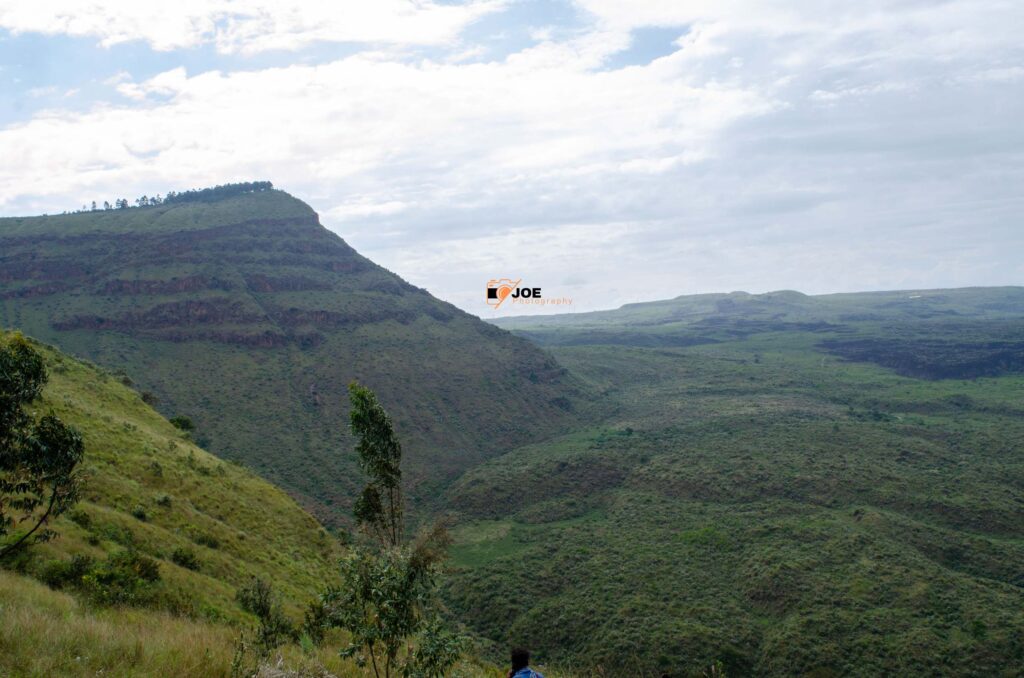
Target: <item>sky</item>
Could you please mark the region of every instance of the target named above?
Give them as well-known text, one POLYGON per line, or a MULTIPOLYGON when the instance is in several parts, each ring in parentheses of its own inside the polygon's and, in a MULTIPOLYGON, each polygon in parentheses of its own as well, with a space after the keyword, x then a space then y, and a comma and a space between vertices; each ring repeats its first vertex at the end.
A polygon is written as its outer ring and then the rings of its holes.
POLYGON ((0 0, 0 216, 56 213, 92 202, 241 181, 266 179, 313 206, 323 223, 365 256, 477 316, 594 310, 694 293, 794 289, 807 293, 1024 284, 1024 3, 1016 0, 472 0, 457 3, 428 0, 177 0, 170 2, 106 0, 0 0), (483 299, 488 279, 519 279, 547 299, 571 299, 572 305, 488 308, 483 299))

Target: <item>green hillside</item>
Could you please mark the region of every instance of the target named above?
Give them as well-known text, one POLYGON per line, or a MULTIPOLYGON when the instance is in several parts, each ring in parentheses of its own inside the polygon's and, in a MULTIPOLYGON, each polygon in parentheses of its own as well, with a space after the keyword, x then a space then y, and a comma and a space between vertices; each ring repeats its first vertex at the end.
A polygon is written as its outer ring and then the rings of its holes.
POLYGON ((146 609, 105 611, 86 606, 70 594, 47 590, 43 585, 11 573, 0 575, 0 606, 5 612, 0 630, 0 674, 56 675, 131 667, 154 676, 162 661, 183 667, 201 667, 202 651, 209 652, 223 675, 229 667, 238 625, 253 622, 235 601, 235 590, 255 575, 271 582, 287 602, 288 613, 301 620, 299 608, 335 576, 338 544, 284 492, 238 466, 220 460, 201 449, 142 401, 140 395, 124 383, 127 379, 67 357, 47 346, 35 345, 45 359, 50 378, 42 400, 33 406, 41 413, 52 411, 82 433, 85 445, 83 498, 74 509, 54 522, 59 538, 31 548, 24 556, 4 564, 58 585, 55 574, 75 556, 87 556, 97 563, 129 549, 158 561, 160 578, 146 609), (32 631, 49 627, 62 640, 43 651, 32 631), (175 562, 174 553, 191 553, 196 560, 188 568, 175 562), (138 641, 138 665, 127 655, 118 658, 116 649, 127 650, 138 641))
MULTIPOLYGON (((23 570, 54 585, 73 554, 102 558, 130 548, 159 560, 163 576, 151 608, 93 608, 69 593, 8 572, 0 580, 0 644, 16 674, 91 673, 105 666, 130 666, 126 674, 156 675, 200 652, 223 673, 239 623, 251 622, 234 601, 234 590, 253 573, 274 580, 297 620, 300 604, 332 576, 333 540, 287 496, 241 466, 273 481, 331 525, 343 525, 359 482, 345 428, 344 386, 354 378, 372 387, 394 417, 417 515, 448 513, 456 520, 453 566, 444 594, 454 616, 483 638, 494 660, 512 643, 528 645, 542 664, 587 675, 713 675, 716 662, 731 676, 1021 676, 1024 646, 1024 288, 930 290, 811 296, 792 291, 691 296, 597 313, 499 319, 502 330, 445 304, 360 256, 322 226, 308 206, 277 190, 230 197, 103 212, 0 220, 0 321, 105 366, 97 369, 46 349, 52 377, 43 405, 86 432, 89 492, 76 513, 59 521, 60 540, 37 548, 23 570), (143 402, 195 420, 198 447, 143 402), (59 650, 40 653, 26 637, 59 636, 59 650), (194 553, 197 567, 175 565, 175 549, 194 553), (68 669, 91 646, 93 663, 68 669)), ((359 673, 335 658, 287 646, 288 661, 323 664, 339 676, 359 673)), ((470 663, 454 675, 489 675, 493 668, 470 663)))
POLYGON ((467 472, 447 495, 460 517, 455 555, 460 568, 447 594, 454 608, 480 632, 493 638, 522 637, 554 662, 603 667, 631 675, 664 670, 673 675, 696 675, 713 660, 723 661, 727 675, 793 676, 1020 676, 1024 658, 1024 380, 1016 357, 1024 321, 1024 292, 1016 288, 810 297, 794 293, 685 298, 598 314, 506 319, 501 323, 551 348, 557 360, 599 393, 604 414, 591 428, 518 449, 467 472), (842 342, 885 342, 885 350, 851 355, 842 342), (888 364, 893 354, 915 356, 914 362, 888 364), (965 368, 973 378, 942 378, 965 368))
POLYGON ((57 520, 60 539, 33 549, 37 566, 48 558, 82 553, 97 557, 129 547, 162 560, 163 577, 169 588, 183 595, 187 611, 215 619, 240 619, 244 616, 234 599, 235 589, 253 575, 275 582, 288 599, 301 603, 331 577, 338 548, 334 539, 284 492, 239 466, 211 456, 142 401, 138 393, 106 370, 71 359, 46 346, 36 346, 46 360, 50 379, 36 410, 53 413, 82 432, 86 448, 84 471, 87 478, 83 498, 71 515, 57 520), (170 563, 170 554, 178 548, 194 551, 200 565, 195 571, 170 563))
POLYGON ((351 463, 335 451, 346 447, 342 402, 345 385, 354 378, 374 389, 393 413, 399 433, 410 450, 411 499, 426 506, 464 470, 507 449, 554 434, 576 420, 571 411, 577 388, 554 359, 534 346, 438 300, 359 255, 340 238, 323 228, 310 207, 281 191, 271 190, 209 201, 51 216, 0 219, 0 326, 13 327, 109 368, 123 370, 158 398, 157 408, 167 416, 185 414, 197 422, 196 439, 223 459, 239 461, 285 489, 329 525, 345 517, 354 489, 351 463))
MULTIPOLYGON (((32 346, 44 356, 49 379, 42 398, 31 407, 37 414, 52 412, 81 432, 85 445, 83 468, 85 484, 81 502, 51 524, 59 536, 4 561, 0 570, 0 676, 232 676, 240 634, 256 622, 236 601, 236 590, 256 576, 272 584, 292 624, 302 623, 305 604, 337 580, 341 546, 285 493, 239 466, 205 452, 144 402, 127 377, 71 358, 34 340, 32 346), (160 574, 144 598, 115 604, 97 603, 67 575, 76 557, 100 564, 128 551, 155 560, 160 574), (195 560, 183 566, 175 554, 190 552, 195 560)), ((290 675, 346 678, 367 675, 366 670, 337 656, 344 639, 332 631, 323 645, 315 648, 288 643, 274 651, 270 664, 298 672, 290 675)), ((505 675, 494 667, 468 656, 450 671, 454 678, 505 675)), ((568 677, 555 671, 551 678, 568 677)), ((11 336, 0 332, 0 342, 11 336)))

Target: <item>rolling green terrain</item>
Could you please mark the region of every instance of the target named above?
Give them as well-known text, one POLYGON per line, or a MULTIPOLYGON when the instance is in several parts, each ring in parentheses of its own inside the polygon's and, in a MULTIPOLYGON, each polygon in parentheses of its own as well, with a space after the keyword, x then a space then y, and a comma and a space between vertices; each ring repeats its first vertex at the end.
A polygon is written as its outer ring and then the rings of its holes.
POLYGON ((592 427, 513 451, 467 472, 447 494, 460 516, 455 555, 459 569, 447 593, 455 610, 476 629, 493 638, 521 638, 556 663, 603 667, 633 675, 662 669, 676 675, 696 674, 717 659, 729 675, 814 676, 942 675, 1019 676, 1024 665, 1024 377, 1021 372, 1024 289, 1011 288, 807 297, 797 293, 705 295, 591 314, 504 319, 498 322, 552 349, 558 361, 602 395, 592 427))
MULTIPOLYGON (((92 673, 106 665, 155 676, 199 653, 225 672, 237 624, 251 621, 233 600, 234 589, 252 573, 272 579, 289 603, 289 614, 331 577, 335 541, 282 492, 231 462, 238 461, 281 487, 329 526, 343 525, 359 482, 345 429, 344 386, 354 378, 372 387, 396 421, 418 516, 450 512, 456 520, 453 570, 445 594, 454 616, 502 652, 509 642, 531 646, 543 663, 585 675, 703 675, 718 661, 730 676, 1024 675, 1024 287, 807 296, 797 292, 698 295, 597 313, 499 319, 497 328, 430 296, 362 257, 322 227, 309 207, 280 191, 267 190, 233 197, 49 217, 0 219, 0 322, 103 365, 98 369, 45 349, 53 377, 43 405, 85 431, 90 479, 84 504, 57 524, 62 538, 37 549, 24 571, 53 584, 72 554, 104 557, 130 547, 159 560, 162 574, 154 609, 92 609, 68 593, 5 571, 0 578, 0 640, 16 673, 92 673), (194 438, 219 456, 208 456, 142 400, 168 415, 187 415, 197 422, 194 438), (59 649, 45 653, 23 639, 60 634, 59 649), (198 568, 180 566, 172 554, 184 548, 195 555, 198 568), (92 663, 67 668, 92 646, 92 663)), ((321 661, 338 675, 356 675, 353 666, 306 655, 289 645, 294 661, 321 661)), ((483 675, 493 669, 469 663, 457 675, 483 675)))
POLYGON ((284 488, 329 526, 345 519, 355 488, 351 459, 337 450, 349 450, 342 403, 347 382, 356 379, 374 389, 387 404, 409 453, 410 497, 426 506, 466 468, 518 445, 552 435, 576 420, 570 411, 578 389, 558 364, 531 344, 440 301, 366 259, 320 225, 316 214, 305 204, 281 191, 270 190, 208 201, 52 216, 0 219, 0 327, 14 328, 111 369, 123 370, 157 398, 157 409, 167 415, 188 415, 197 423, 196 439, 220 457, 242 463, 284 488))

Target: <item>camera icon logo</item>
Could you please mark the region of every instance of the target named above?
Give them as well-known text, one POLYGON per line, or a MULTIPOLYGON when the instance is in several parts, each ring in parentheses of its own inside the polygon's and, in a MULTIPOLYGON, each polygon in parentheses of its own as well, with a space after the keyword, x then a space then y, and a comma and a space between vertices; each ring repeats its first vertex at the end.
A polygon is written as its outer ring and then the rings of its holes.
POLYGON ((492 306, 496 309, 511 295, 521 282, 521 279, 514 281, 506 278, 489 280, 486 285, 486 303, 492 306))

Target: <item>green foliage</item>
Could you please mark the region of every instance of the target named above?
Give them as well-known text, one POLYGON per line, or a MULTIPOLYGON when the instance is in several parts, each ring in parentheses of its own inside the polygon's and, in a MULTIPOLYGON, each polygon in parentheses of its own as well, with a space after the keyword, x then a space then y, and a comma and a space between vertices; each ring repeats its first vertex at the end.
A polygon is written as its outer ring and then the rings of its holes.
POLYGON ((193 534, 193 540, 196 544, 213 549, 218 549, 220 546, 220 541, 216 536, 206 533, 199 532, 193 534))
POLYGON ((181 192, 170 191, 162 203, 171 204, 193 202, 210 202, 243 195, 248 193, 268 191, 272 189, 274 185, 269 181, 256 181, 254 182, 243 182, 227 184, 209 188, 199 189, 193 189, 181 192))
POLYGON ((259 624, 256 636, 256 643, 260 656, 267 656, 273 650, 288 640, 296 640, 298 635, 295 629, 284 613, 280 602, 271 585, 257 576, 236 591, 236 598, 243 609, 257 617, 259 624))
POLYGON ((330 627, 328 610, 323 600, 319 598, 309 601, 304 611, 304 617, 302 627, 302 635, 307 638, 315 645, 320 646, 324 641, 326 632, 330 627))
POLYGON ((523 642, 549 663, 602 668, 613 675, 824 675, 1003 675, 1024 651, 1024 596, 1019 562, 1024 562, 1024 511, 1016 501, 1024 471, 1024 382, 1011 360, 987 362, 1024 328, 1024 289, 925 292, 922 304, 903 293, 817 297, 797 295, 718 295, 627 307, 617 312, 506 321, 551 347, 558 361, 604 396, 592 411, 594 426, 512 451, 462 475, 445 497, 460 516, 452 552, 455 570, 444 582, 445 599, 460 619, 495 643, 523 642), (861 336, 897 341, 908 353, 870 342, 862 363, 839 359, 823 341, 861 336), (933 379, 943 367, 990 366, 999 376, 971 379, 933 379), (929 371, 916 379, 902 375, 911 368, 929 371))
POLYGON ((38 398, 47 380, 46 368, 41 357, 22 336, 15 334, 6 338, 0 349, 0 449, 7 455, 9 450, 19 444, 27 434, 26 430, 30 424, 30 416, 24 409, 25 405, 32 402, 38 398))
POLYGON ((44 563, 38 575, 39 579, 52 588, 59 589, 66 587, 81 587, 84 583, 82 579, 94 569, 94 559, 90 556, 78 554, 69 559, 54 559, 44 563))
POLYGON ((184 431, 193 431, 195 427, 193 422, 188 416, 178 415, 169 419, 170 423, 177 428, 184 431))
POLYGON ((358 663, 371 665, 376 676, 440 676, 459 656, 462 650, 460 639, 447 631, 436 615, 436 578, 438 574, 438 545, 425 540, 412 547, 389 547, 381 551, 354 546, 341 561, 341 584, 324 595, 330 626, 343 629, 350 634, 351 642, 342 652, 342 657, 353 657, 358 663))
POLYGON ((453 631, 438 617, 429 620, 420 632, 417 643, 412 652, 403 675, 412 678, 440 678, 446 675, 449 669, 466 650, 467 638, 453 631))
POLYGON ((185 547, 176 547, 171 554, 171 561, 178 565, 197 572, 201 567, 197 556, 192 549, 185 547))
POLYGON ((51 539, 56 533, 46 527, 50 521, 68 510, 77 502, 80 489, 80 476, 76 471, 84 453, 83 441, 78 431, 68 426, 52 413, 46 414, 37 420, 24 409, 39 397, 48 378, 42 357, 21 335, 15 335, 0 343, 0 539, 15 530, 9 539, 0 542, 0 559, 25 546, 51 539))
MULTIPOLYGON (((254 575, 268 580, 282 595, 286 612, 302 614, 290 601, 309 599, 337 576, 333 562, 336 543, 282 491, 236 465, 224 464, 180 437, 179 432, 117 379, 94 367, 63 356, 50 347, 26 340, 43 358, 50 377, 34 409, 45 412, 50 410, 81 431, 86 452, 81 467, 88 480, 78 506, 53 521, 62 538, 34 547, 25 563, 9 558, 3 563, 41 577, 44 564, 85 554, 98 562, 123 549, 131 549, 152 559, 172 561, 174 550, 195 551, 201 570, 166 567, 163 580, 151 585, 152 595, 145 599, 145 606, 196 614, 237 624, 247 618, 234 602, 235 589, 254 575), (143 523, 130 512, 134 506, 145 507, 146 519, 143 523), (222 470, 206 476, 196 471, 200 467, 222 470)), ((85 599, 84 588, 64 587, 85 599)))
POLYGON ((371 480, 355 508, 356 519, 377 539, 375 547, 352 546, 340 564, 341 580, 339 585, 328 589, 322 598, 323 611, 313 610, 306 618, 314 633, 325 626, 340 628, 349 634, 350 642, 341 652, 341 656, 354 658, 360 665, 370 664, 376 676, 442 676, 461 654, 461 640, 444 629, 437 612, 437 577, 450 540, 441 522, 422 534, 410 545, 404 543, 401 471, 402 451, 388 416, 371 390, 354 383, 349 386, 351 405, 351 427, 358 439, 356 447, 360 466, 371 480))
POLYGON ((91 527, 91 517, 88 512, 80 509, 77 509, 69 512, 68 516, 71 521, 80 527, 87 530, 91 527))
POLYGON ((156 595, 153 584, 160 580, 159 564, 154 559, 130 549, 113 553, 104 561, 96 565, 88 572, 81 577, 81 585, 93 602, 103 605, 146 605, 151 603, 156 595))
POLYGON ((354 514, 359 525, 367 529, 378 538, 383 546, 398 546, 404 538, 403 517, 404 510, 401 483, 402 474, 401 469, 402 450, 389 417, 371 390, 354 382, 349 385, 351 431, 357 438, 356 450, 360 468, 371 479, 354 505, 354 514))

